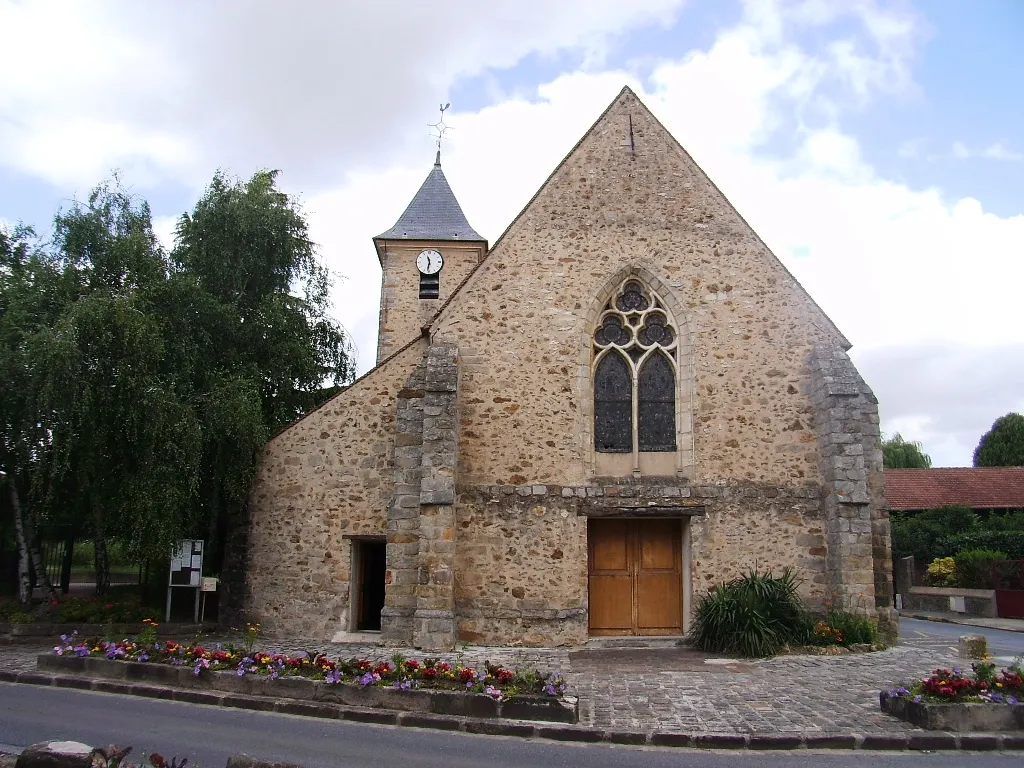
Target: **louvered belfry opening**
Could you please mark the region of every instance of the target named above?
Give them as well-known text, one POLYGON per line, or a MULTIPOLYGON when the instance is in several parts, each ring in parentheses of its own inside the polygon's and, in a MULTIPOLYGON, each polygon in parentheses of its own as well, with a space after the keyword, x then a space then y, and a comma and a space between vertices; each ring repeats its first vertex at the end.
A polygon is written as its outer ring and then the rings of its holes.
POLYGON ((419 294, 419 299, 435 299, 439 298, 440 288, 440 273, 436 273, 431 275, 420 273, 419 294))
POLYGON ((596 451, 605 453, 652 452, 671 452, 677 449, 676 433, 677 351, 679 334, 661 300, 635 277, 625 280, 616 295, 604 308, 593 336, 594 446, 596 451))

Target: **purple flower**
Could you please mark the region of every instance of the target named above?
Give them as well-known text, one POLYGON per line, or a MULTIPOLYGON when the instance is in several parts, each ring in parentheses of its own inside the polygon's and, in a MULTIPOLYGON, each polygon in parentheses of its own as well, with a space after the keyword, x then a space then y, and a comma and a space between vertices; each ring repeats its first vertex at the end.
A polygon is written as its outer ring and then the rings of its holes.
POLYGON ((904 696, 909 694, 909 690, 906 687, 900 686, 896 689, 896 695, 904 696))
POLYGON ((393 684, 393 688, 401 690, 410 690, 412 684, 410 680, 396 680, 393 684))
POLYGON ((340 684, 342 677, 341 672, 336 669, 328 671, 325 677, 325 681, 330 684, 340 684))
POLYGON ((373 685, 375 683, 380 681, 380 676, 377 674, 372 672, 368 672, 359 678, 359 683, 363 686, 373 685))
POLYGON ((149 660, 149 655, 145 652, 141 652, 137 657, 137 661, 141 662, 145 662, 149 660))
POLYGON ((503 693, 501 690, 489 685, 484 689, 484 693, 491 696, 497 700, 502 701, 503 697, 503 693))
POLYGON ((1006 703, 1010 705, 1015 705, 1019 703, 1017 698, 1016 700, 1016 698, 1012 696, 1008 696, 1006 699, 1006 703))
POLYGON ((923 700, 921 695, 916 695, 912 699, 914 703, 919 703, 923 700))

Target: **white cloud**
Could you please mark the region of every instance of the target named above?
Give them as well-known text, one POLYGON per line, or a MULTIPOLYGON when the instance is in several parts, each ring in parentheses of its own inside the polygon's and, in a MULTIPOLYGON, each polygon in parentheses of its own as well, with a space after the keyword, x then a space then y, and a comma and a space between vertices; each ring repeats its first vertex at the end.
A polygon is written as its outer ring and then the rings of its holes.
POLYGON ((919 158, 923 156, 927 145, 927 140, 921 136, 915 138, 906 140, 899 145, 897 152, 900 157, 909 158, 919 158))
POLYGON ((1002 142, 997 142, 990 145, 983 150, 982 155, 987 158, 999 160, 1018 162, 1024 162, 1024 153, 1012 150, 1004 146, 1002 142))
POLYGON ((511 66, 530 54, 548 56, 567 51, 590 62, 599 62, 609 43, 639 26, 670 23, 683 0, 635 0, 627 4, 606 0, 526 0, 480 3, 473 0, 342 2, 323 0, 294 4, 268 0, 225 0, 221 2, 136 3, 129 0, 85 0, 75 3, 0 1, 0 29, 4 29, 4 46, 0 48, 0 162, 62 185, 89 186, 118 166, 132 183, 152 184, 168 178, 199 186, 221 165, 245 174, 259 167, 285 168, 304 189, 330 185, 350 167, 377 167, 398 156, 408 158, 417 138, 426 138, 425 120, 457 79, 511 66))
MULTIPOLYGON (((660 61, 645 77, 601 65, 608 43, 619 31, 668 20, 678 3, 649 0, 629 4, 585 2, 476 5, 468 0, 443 4, 382 4, 382 10, 317 3, 298 13, 277 3, 197 5, 162 6, 157 20, 151 5, 76 7, 38 54, 19 41, 26 62, 53 56, 16 83, 0 51, 0 114, 21 116, 0 126, 0 161, 51 180, 89 185, 115 165, 130 166, 136 184, 170 179, 199 187, 217 164, 243 174, 263 164, 282 168, 285 188, 303 193, 312 233, 338 280, 333 300, 360 351, 361 371, 374 362, 380 272, 370 238, 395 222, 433 161, 424 125, 457 77, 482 73, 494 102, 474 113, 455 104, 446 121, 456 127, 444 151, 444 169, 473 226, 493 241, 624 83, 632 85, 852 341, 855 357, 880 398, 885 428, 923 441, 938 463, 967 463, 978 436, 1007 409, 1024 408, 1016 289, 1024 280, 1024 215, 998 218, 973 199, 951 200, 938 188, 912 189, 867 162, 843 118, 887 98, 915 98, 912 58, 923 33, 920 19, 867 2, 747 3, 743 21, 718 33, 713 46, 660 61), (570 49, 587 66, 509 94, 489 74, 532 53, 547 55, 570 49), (66 68, 99 40, 118 42, 91 67, 66 68), (789 149, 764 151, 770 139, 781 136, 789 149)), ((47 20, 35 5, 2 5, 0 23, 20 23, 14 40, 25 41, 47 20)), ((999 143, 979 151, 962 144, 950 152, 1012 161, 1015 151, 999 143)), ((921 156, 925 142, 915 139, 899 149, 902 156, 921 156)), ((165 243, 175 219, 154 222, 165 243)))
POLYGON ((1013 150, 1000 141, 995 142, 981 149, 972 149, 962 141, 957 141, 952 144, 951 155, 956 159, 964 160, 975 158, 979 158, 1011 162, 1024 162, 1024 153, 1013 150))

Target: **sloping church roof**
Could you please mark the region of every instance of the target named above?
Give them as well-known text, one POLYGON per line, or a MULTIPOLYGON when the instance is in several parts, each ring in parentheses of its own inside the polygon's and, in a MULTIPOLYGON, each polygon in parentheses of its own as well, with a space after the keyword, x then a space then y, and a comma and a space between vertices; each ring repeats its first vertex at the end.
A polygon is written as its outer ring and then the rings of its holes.
POLYGON ((406 209, 395 224, 385 232, 377 236, 374 240, 425 240, 486 242, 485 238, 475 231, 468 222, 441 168, 440 155, 438 150, 434 166, 406 209))

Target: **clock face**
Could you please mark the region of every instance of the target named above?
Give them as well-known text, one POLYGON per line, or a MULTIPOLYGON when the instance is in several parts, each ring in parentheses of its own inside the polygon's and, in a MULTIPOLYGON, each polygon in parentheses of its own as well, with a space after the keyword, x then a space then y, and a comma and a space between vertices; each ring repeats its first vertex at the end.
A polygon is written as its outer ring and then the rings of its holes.
POLYGON ((420 272, 424 274, 431 275, 438 273, 443 266, 443 258, 440 252, 432 249, 428 249, 420 252, 417 257, 416 264, 420 272))

